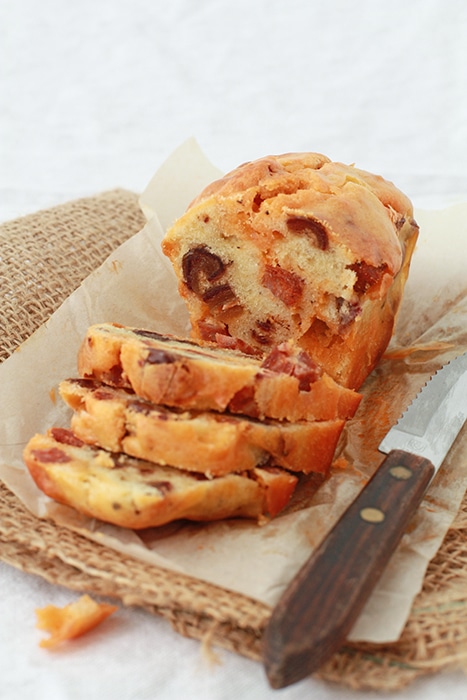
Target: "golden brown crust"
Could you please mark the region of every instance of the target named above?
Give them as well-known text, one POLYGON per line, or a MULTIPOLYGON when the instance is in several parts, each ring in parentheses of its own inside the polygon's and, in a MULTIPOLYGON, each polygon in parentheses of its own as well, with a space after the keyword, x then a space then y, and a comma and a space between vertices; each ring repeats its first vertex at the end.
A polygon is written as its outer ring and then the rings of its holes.
POLYGON ((292 339, 311 353, 317 353, 317 360, 332 377, 343 385, 357 388, 373 368, 384 350, 390 337, 418 230, 410 201, 391 183, 376 175, 330 160, 320 154, 286 154, 264 158, 245 164, 206 188, 194 201, 186 213, 169 229, 163 242, 163 251, 171 260, 180 283, 178 289, 188 304, 195 339, 218 341, 223 336, 231 336, 262 353, 282 341, 292 339))
POLYGON ((358 393, 340 386, 306 358, 287 345, 274 348, 264 361, 254 357, 208 345, 200 346, 196 343, 142 330, 137 330, 108 323, 90 326, 79 351, 78 366, 80 375, 85 378, 93 378, 113 386, 130 388, 139 396, 155 403, 181 407, 185 409, 229 411, 260 418, 266 417, 290 421, 347 419, 354 415, 361 399, 358 393))
POLYGON ((53 429, 46 435, 35 435, 24 449, 24 460, 37 486, 56 501, 70 506, 85 515, 127 528, 138 529, 162 525, 177 519, 207 521, 235 517, 258 518, 275 516, 288 503, 297 482, 297 478, 278 468, 263 468, 212 479, 175 469, 84 445, 69 430, 53 429))
POLYGON ((181 411, 150 403, 131 393, 88 380, 71 379, 61 382, 60 395, 75 411, 71 420, 72 431, 80 440, 116 452, 124 452, 132 456, 186 470, 199 472, 211 477, 248 470, 271 461, 276 465, 293 471, 326 473, 330 466, 336 446, 344 425, 344 420, 287 422, 255 419, 214 412, 181 411))

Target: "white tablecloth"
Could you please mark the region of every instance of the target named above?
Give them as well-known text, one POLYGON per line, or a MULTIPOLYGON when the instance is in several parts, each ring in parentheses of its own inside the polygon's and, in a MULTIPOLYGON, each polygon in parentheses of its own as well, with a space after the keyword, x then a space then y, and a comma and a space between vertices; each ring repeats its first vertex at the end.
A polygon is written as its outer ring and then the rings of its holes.
MULTIPOLYGON (((313 150, 386 176, 407 193, 418 208, 438 208, 467 198, 467 4, 462 0, 327 0, 231 0, 121 0, 81 0, 78 4, 57 0, 2 0, 0 7, 0 222, 78 197, 118 187, 141 191, 164 159, 182 142, 193 135, 214 164, 224 170, 261 155, 296 150, 313 150)), ((310 679, 283 691, 269 690, 261 666, 220 649, 218 665, 209 664, 200 652, 200 643, 179 637, 164 620, 124 608, 92 634, 53 654, 39 648, 34 609, 50 603, 62 605, 76 598, 76 594, 0 563, 0 699, 138 699, 242 700, 372 698, 377 695, 355 693, 310 679)), ((466 699, 467 680, 460 671, 423 679, 396 695, 407 700, 466 699)))

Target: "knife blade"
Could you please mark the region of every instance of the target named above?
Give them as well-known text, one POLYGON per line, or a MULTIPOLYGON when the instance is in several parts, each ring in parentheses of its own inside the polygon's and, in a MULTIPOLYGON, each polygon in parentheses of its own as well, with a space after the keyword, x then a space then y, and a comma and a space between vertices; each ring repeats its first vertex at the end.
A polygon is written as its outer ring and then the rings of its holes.
POLYGON ((289 584, 272 613, 263 635, 263 664, 271 688, 282 688, 297 682, 316 671, 341 647, 404 533, 411 518, 418 507, 433 477, 443 462, 467 417, 467 352, 442 367, 423 387, 396 424, 389 431, 379 445, 379 450, 387 455, 363 489, 289 584))

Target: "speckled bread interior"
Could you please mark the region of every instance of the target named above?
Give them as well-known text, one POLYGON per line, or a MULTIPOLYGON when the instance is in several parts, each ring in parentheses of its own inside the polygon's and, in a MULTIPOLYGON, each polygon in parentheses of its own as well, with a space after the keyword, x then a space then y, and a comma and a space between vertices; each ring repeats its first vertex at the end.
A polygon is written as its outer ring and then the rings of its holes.
POLYGON ((134 457, 213 477, 242 472, 271 463, 294 472, 328 472, 345 420, 285 422, 268 419, 262 420, 214 411, 193 411, 173 409, 144 400, 132 393, 89 380, 71 379, 60 383, 60 395, 74 410, 70 425, 75 436, 89 445, 97 445, 112 452, 123 452, 134 457))
POLYGON ((273 517, 289 499, 297 479, 280 469, 264 467, 210 479, 202 475, 132 457, 123 453, 114 453, 83 443, 69 430, 56 428, 43 435, 32 436, 24 451, 24 460, 37 486, 50 497, 60 503, 68 505, 86 516, 131 529, 141 529, 161 526, 178 519, 197 521, 213 521, 231 517, 250 518, 273 517))
POLYGON ((186 339, 163 336, 154 331, 134 329, 111 323, 89 326, 78 352, 78 368, 80 376, 101 381, 112 386, 131 389, 139 396, 152 402, 186 409, 227 411, 261 418, 265 417, 289 421, 347 419, 355 414, 361 399, 361 395, 338 384, 316 366, 305 353, 296 351, 288 345, 276 348, 262 361, 255 357, 210 345, 199 345, 186 339))

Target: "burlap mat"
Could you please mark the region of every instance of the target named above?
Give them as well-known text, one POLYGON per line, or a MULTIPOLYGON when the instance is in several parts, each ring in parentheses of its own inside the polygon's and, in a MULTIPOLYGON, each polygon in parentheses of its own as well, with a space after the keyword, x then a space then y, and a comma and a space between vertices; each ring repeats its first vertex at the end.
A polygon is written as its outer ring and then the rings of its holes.
MULTIPOLYGON (((217 645, 256 660, 260 659, 261 635, 270 613, 270 608, 246 597, 200 581, 134 560, 129 564, 127 558, 69 530, 32 516, 12 493, 0 481, 0 558, 13 566, 74 590, 117 598, 125 605, 137 606, 168 619, 178 633, 217 645)), ((112 250, 141 228, 144 222, 136 195, 122 190, 116 190, 38 213, 0 226, 0 361, 4 360, 38 327, 47 319, 84 278, 102 262, 112 250)), ((467 502, 466 498, 438 553, 429 566, 422 591, 416 599, 401 640, 391 645, 355 644, 346 646, 321 669, 319 677, 354 689, 397 690, 419 677, 453 667, 467 667, 467 502)))

